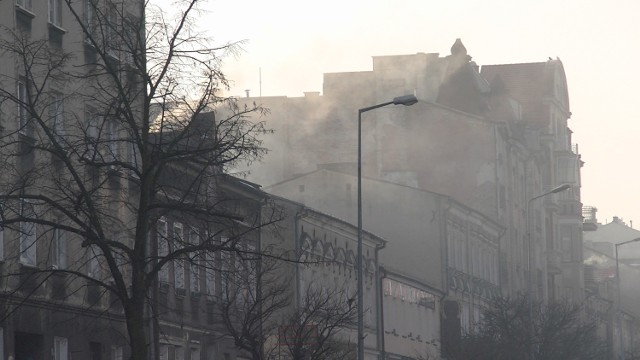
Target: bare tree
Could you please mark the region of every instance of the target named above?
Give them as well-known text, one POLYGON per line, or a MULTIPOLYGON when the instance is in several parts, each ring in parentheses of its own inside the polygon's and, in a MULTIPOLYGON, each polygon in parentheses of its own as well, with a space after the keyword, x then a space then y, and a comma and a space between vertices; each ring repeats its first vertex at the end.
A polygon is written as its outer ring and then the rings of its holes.
POLYGON ((0 161, 4 170, 0 178, 1 227, 17 241, 5 257, 12 260, 6 268, 6 288, 17 289, 12 296, 25 300, 38 292, 52 274, 64 275, 67 301, 84 303, 84 293, 96 287, 99 294, 107 293, 123 310, 132 359, 148 359, 149 327, 148 297, 158 278, 173 261, 196 259, 214 251, 241 252, 239 246, 246 235, 271 219, 258 216, 218 189, 227 181, 223 173, 239 163, 255 161, 265 152, 256 136, 264 131, 263 123, 249 121, 244 115, 264 111, 257 106, 238 108, 232 98, 221 96, 228 83, 221 69, 222 60, 240 50, 238 42, 215 47, 206 35, 198 32, 194 25, 200 0, 173 0, 170 15, 144 1, 62 0, 68 34, 83 34, 70 44, 56 24, 50 26, 48 39, 33 38, 26 28, 3 28, 0 43, 1 56, 14 61, 15 72, 0 74, 0 103, 4 114, 0 142, 0 161), (184 232, 155 233, 157 223, 169 218, 185 224, 184 232), (223 107, 232 115, 214 120, 212 110, 223 107))
POLYGON ((279 331, 278 350, 280 354, 284 349, 284 357, 299 360, 343 359, 355 357, 355 344, 350 340, 349 333, 356 327, 357 311, 355 297, 347 297, 343 289, 336 288, 332 289, 314 287, 310 285, 301 294, 302 301, 300 306, 286 317, 279 331))
POLYGON ((269 338, 277 328, 277 318, 281 312, 291 305, 291 294, 288 277, 282 275, 278 269, 283 265, 278 258, 271 257, 266 250, 264 254, 249 253, 226 256, 221 265, 225 268, 221 271, 226 280, 216 302, 218 315, 225 327, 222 336, 230 336, 233 340, 236 347, 245 351, 255 360, 270 359, 270 349, 266 348, 269 338))
POLYGON ((528 358, 549 360, 558 359, 607 359, 607 344, 596 336, 596 322, 583 319, 580 305, 563 302, 553 302, 546 304, 534 301, 531 329, 529 321, 530 317, 529 304, 525 295, 514 298, 498 298, 483 312, 481 321, 473 331, 463 335, 460 344, 451 350, 450 359, 530 359, 528 358))
POLYGON ((296 267, 308 265, 299 263, 282 261, 283 253, 277 252, 275 257, 261 255, 263 260, 252 266, 248 257, 236 257, 234 261, 236 273, 244 273, 248 275, 237 277, 237 283, 228 281, 229 287, 220 294, 224 297, 218 301, 219 313, 226 327, 226 335, 231 336, 237 346, 249 353, 254 360, 271 359, 305 359, 309 360, 332 359, 341 359, 355 354, 353 346, 349 344, 349 332, 354 330, 356 318, 356 305, 353 298, 348 298, 344 289, 337 287, 330 289, 313 285, 298 290, 293 274, 296 267), (253 286, 257 286, 255 292, 250 290, 253 286))

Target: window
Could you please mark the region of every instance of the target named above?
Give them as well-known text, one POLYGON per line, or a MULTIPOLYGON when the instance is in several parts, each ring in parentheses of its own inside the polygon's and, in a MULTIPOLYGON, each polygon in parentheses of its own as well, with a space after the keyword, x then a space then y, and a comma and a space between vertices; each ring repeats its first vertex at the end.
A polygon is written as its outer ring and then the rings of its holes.
POLYGON ((178 346, 176 346, 175 349, 175 360, 185 360, 184 357, 185 357, 184 350, 182 347, 178 346))
POLYGON ((247 297, 252 300, 257 300, 257 284, 258 280, 257 278, 258 274, 257 273, 258 269, 256 260, 254 258, 256 253, 256 249, 254 245, 250 244, 251 245, 247 245, 248 258, 245 262, 246 279, 247 283, 248 291, 247 297))
MULTIPOLYGON (((220 271, 222 297, 223 301, 228 300, 229 291, 231 276, 230 276, 232 257, 230 251, 221 251, 220 256, 221 256, 220 271)), ((221 243, 226 244, 229 240, 226 238, 221 238, 221 243)))
POLYGON ((96 5, 95 0, 84 0, 84 23, 86 30, 85 36, 89 34, 92 38, 96 33, 96 28, 97 24, 96 17, 96 5))
MULTIPOLYGON (((117 248, 113 248, 112 252, 115 264, 120 270, 123 276, 127 277, 130 273, 129 266, 130 262, 127 254, 124 250, 117 248)), ((120 232, 121 233, 114 234, 113 238, 118 242, 124 244, 129 244, 129 240, 127 238, 125 234, 120 232)))
POLYGON ((107 157, 117 161, 118 155, 118 145, 119 137, 118 124, 116 120, 111 120, 107 122, 107 134, 108 138, 107 145, 107 157))
POLYGON ((478 244, 473 243, 471 244, 472 248, 472 273, 475 277, 479 275, 479 251, 478 244))
POLYGON ((56 269, 65 269, 67 266, 67 259, 66 238, 65 233, 62 229, 56 228, 53 230, 52 253, 52 266, 56 269))
POLYGON ((23 134, 27 134, 28 117, 28 113, 26 105, 28 105, 28 94, 26 84, 22 81, 17 82, 17 94, 19 102, 18 105, 18 122, 19 132, 23 134))
POLYGON ((68 342, 67 338, 61 337, 54 337, 54 360, 67 360, 69 359, 68 352, 68 342))
POLYGON ((200 350, 201 349, 193 347, 195 348, 190 348, 190 360, 200 360, 200 350))
POLYGON ((97 139, 99 135, 99 131, 98 116, 96 110, 90 106, 85 106, 85 116, 86 136, 91 139, 97 139))
POLYGON ((160 346, 159 353, 159 360, 169 360, 169 346, 165 344, 161 344, 160 346))
MULTIPOLYGON (((157 228, 158 254, 159 260, 162 258, 167 256, 169 252, 169 247, 167 235, 167 223, 164 218, 160 218, 157 224, 157 228)), ((164 283, 168 283, 169 279, 169 275, 166 263, 158 272, 158 281, 164 283)))
POLYGON ((463 303, 461 309, 460 321, 463 332, 467 332, 469 329, 470 317, 469 319, 470 313, 469 304, 465 303, 463 303))
POLYGON ((115 5, 109 4, 107 9, 106 18, 106 22, 104 31, 106 48, 108 54, 117 59, 117 43, 119 30, 118 21, 118 11, 115 5))
POLYGON ((463 237, 462 236, 460 240, 461 256, 461 268, 460 268, 463 272, 467 272, 468 270, 468 264, 467 247, 465 241, 463 237))
POLYGON ((100 264, 99 257, 100 251, 97 246, 93 245, 88 247, 87 250, 88 276, 94 278, 100 278, 100 264))
POLYGON ((24 200, 21 200, 20 212, 23 219, 20 223, 20 263, 31 266, 36 266, 37 256, 37 244, 36 242, 37 238, 36 227, 34 223, 27 220, 35 218, 35 214, 34 205, 24 200))
POLYGON ((454 243, 452 237, 449 237, 449 240, 447 245, 448 257, 448 266, 451 267, 455 267, 455 255, 454 257, 455 252, 454 243))
MULTIPOLYGON (((174 261, 174 276, 176 290, 177 289, 185 290, 185 261, 182 256, 178 256, 174 261)), ((183 225, 178 222, 174 222, 173 231, 173 242, 175 251, 178 251, 183 248, 183 225)))
POLYGON ((89 352, 90 356, 89 359, 92 360, 102 360, 102 344, 98 342, 90 342, 89 345, 89 352))
MULTIPOLYGON (((200 268, 198 258, 194 256, 190 263, 190 291, 193 293, 200 293, 200 268)), ((198 245, 200 242, 200 237, 198 231, 194 228, 190 228, 189 235, 189 245, 198 245)))
MULTIPOLYGON (((142 159, 141 155, 140 150, 136 141, 132 140, 129 147, 130 148, 129 157, 129 164, 136 169, 141 170, 142 170, 142 159)), ((137 177, 137 173, 133 173, 133 175, 137 177)))
POLYGON ((111 360, 123 360, 123 347, 118 345, 112 345, 111 348, 111 360))
POLYGON ((572 261, 572 254, 571 233, 571 229, 562 225, 559 230, 560 232, 562 259, 564 261, 572 261))
POLYGON ((61 140, 65 133, 64 124, 64 104, 62 94, 58 93, 54 93, 52 96, 50 105, 49 106, 49 111, 50 129, 53 133, 57 141, 61 140))
POLYGON ((482 253, 481 258, 483 266, 483 270, 482 277, 483 279, 488 280, 489 278, 489 270, 491 265, 490 263, 488 251, 483 249, 481 255, 482 253))
POLYGON ((25 9, 30 10, 32 9, 32 0, 16 0, 16 5, 20 7, 25 9))
POLYGON ((498 284, 499 270, 499 259, 498 255, 494 253, 493 256, 492 265, 493 263, 493 283, 497 285, 498 284))
POLYGON ((62 23, 62 1, 60 0, 49 0, 49 19, 48 17, 49 23, 50 23, 56 26, 61 27, 62 23))
POLYGON ((213 298, 215 295, 215 258, 214 254, 210 252, 206 252, 205 257, 205 279, 206 293, 209 298, 213 298))
POLYGON ((0 227, 0 261, 4 260, 4 228, 2 227, 0 227))

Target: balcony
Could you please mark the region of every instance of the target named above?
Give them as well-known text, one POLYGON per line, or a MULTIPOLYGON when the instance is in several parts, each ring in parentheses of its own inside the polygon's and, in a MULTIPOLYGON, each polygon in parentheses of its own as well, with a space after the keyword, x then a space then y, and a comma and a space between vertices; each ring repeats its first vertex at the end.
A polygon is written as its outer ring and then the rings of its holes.
POLYGON ((585 231, 593 231, 597 230, 597 208, 592 206, 582 206, 583 229, 585 231))

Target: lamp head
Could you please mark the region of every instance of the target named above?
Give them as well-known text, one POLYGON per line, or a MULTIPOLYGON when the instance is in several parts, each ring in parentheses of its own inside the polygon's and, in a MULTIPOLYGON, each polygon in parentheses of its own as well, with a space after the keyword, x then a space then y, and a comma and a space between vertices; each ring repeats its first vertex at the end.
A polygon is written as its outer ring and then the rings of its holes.
POLYGON ((393 104, 396 105, 402 105, 409 106, 414 104, 418 102, 418 100, 415 95, 402 95, 404 96, 395 97, 393 100, 393 104))
POLYGON ((550 191, 550 193, 556 193, 564 191, 570 188, 571 186, 568 184, 564 184, 550 191))

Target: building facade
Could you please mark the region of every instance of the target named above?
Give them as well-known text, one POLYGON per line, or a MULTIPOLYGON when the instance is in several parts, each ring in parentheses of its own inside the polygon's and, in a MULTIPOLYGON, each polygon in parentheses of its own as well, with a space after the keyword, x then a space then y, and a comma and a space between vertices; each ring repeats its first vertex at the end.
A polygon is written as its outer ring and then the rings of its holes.
POLYGON ((640 295, 640 289, 637 284, 637 279, 639 275, 638 260, 640 252, 640 248, 634 240, 640 238, 640 231, 630 226, 618 217, 614 217, 611 222, 604 224, 598 222, 597 215, 597 209, 593 207, 585 207, 584 247, 585 286, 587 293, 587 311, 599 321, 600 327, 600 335, 607 340, 611 356, 618 357, 632 358, 640 354, 640 306, 636 300, 640 295))
POLYGON ((250 350, 237 345, 234 336, 245 323, 254 320, 251 309, 258 300, 258 275, 260 260, 260 225, 266 195, 254 184, 228 176, 221 176, 216 180, 217 201, 225 203, 224 208, 226 212, 242 219, 242 221, 228 221, 224 219, 202 221, 178 211, 166 213, 158 219, 153 233, 154 249, 159 257, 167 254, 172 248, 209 241, 216 247, 217 251, 199 251, 187 256, 181 256, 167 263, 158 274, 158 280, 151 292, 150 308, 153 315, 150 319, 153 343, 152 358, 165 359, 248 359, 252 357, 250 350))
MULTIPOLYGON (((0 246, 2 257, 2 282, 0 316, 0 357, 4 359, 69 359, 72 354, 81 354, 88 359, 122 359, 130 354, 122 335, 125 331, 125 319, 120 299, 105 292, 103 287, 95 286, 97 281, 114 284, 100 268, 100 260, 95 248, 86 244, 77 232, 71 232, 73 216, 83 217, 79 207, 60 201, 57 208, 48 200, 76 196, 65 161, 71 158, 76 161, 80 155, 69 150, 80 136, 96 134, 86 131, 88 108, 79 94, 89 96, 96 64, 102 64, 86 30, 91 23, 99 18, 96 9, 107 10, 94 1, 73 2, 70 7, 63 0, 46 1, 17 0, 0 2, 0 99, 0 155, 3 171, 0 181, 3 211, 0 246)), ((113 30, 124 28, 124 14, 132 15, 130 19, 140 19, 140 2, 111 2, 108 8, 112 15, 102 26, 113 30)), ((99 176, 84 172, 75 174, 78 178, 109 182, 95 198, 101 197, 118 188, 127 194, 129 182, 112 179, 104 172, 99 176)), ((98 207, 110 214, 103 224, 113 224, 128 211, 116 205, 116 201, 106 201, 98 207)), ((110 225, 103 236, 126 242, 122 227, 110 225)), ((131 155, 126 147, 112 143, 113 155, 120 153, 125 158, 131 155)), ((115 62, 125 54, 113 42, 110 50, 115 62)), ((106 37, 96 36, 95 41, 110 42, 106 37)))
POLYGON ((382 337, 381 358, 397 360, 409 358, 428 358, 439 355, 438 342, 432 339, 440 339, 440 330, 439 326, 440 320, 441 299, 444 293, 396 273, 388 271, 381 267, 381 279, 382 293, 380 297, 382 311, 380 331, 382 337))
POLYGON ((257 231, 261 217, 262 193, 249 183, 230 180, 221 169, 228 160, 219 150, 213 117, 200 108, 190 113, 168 106, 166 93, 154 98, 165 100, 161 114, 148 114, 155 108, 149 104, 147 56, 155 47, 145 43, 145 5, 140 1, 46 1, 19 0, 0 2, 0 164, 0 200, 2 211, 0 222, 0 358, 5 359, 155 359, 173 360, 248 357, 247 352, 237 347, 227 334, 218 305, 233 294, 240 301, 255 295, 255 286, 245 286, 256 263, 237 254, 255 253, 259 246, 257 231))
MULTIPOLYGON (((278 232, 262 231, 262 247, 278 254, 290 254, 291 261, 279 266, 278 278, 283 279, 288 284, 287 291, 292 301, 287 307, 282 309, 280 317, 268 320, 280 323, 278 338, 271 346, 279 358, 296 358, 296 345, 304 345, 307 357, 312 359, 333 358, 355 359, 357 342, 356 312, 357 306, 357 252, 358 236, 357 227, 350 223, 297 202, 274 196, 274 205, 282 210, 282 220, 277 223, 278 232), (296 339, 292 334, 305 337, 306 332, 293 329, 312 327, 315 333, 311 339, 296 339)), ((385 247, 385 240, 365 230, 363 234, 363 301, 364 349, 365 359, 378 359, 383 348, 381 334, 381 285, 379 271, 379 260, 381 252, 385 247)), ((267 282, 262 287, 266 289, 271 285, 267 282)))
POLYGON ((450 55, 418 54, 373 57, 373 69, 369 71, 325 74, 322 94, 310 92, 299 98, 276 97, 250 98, 246 102, 257 102, 273 110, 267 123, 276 130, 274 136, 265 138, 266 146, 273 149, 262 166, 253 169, 250 178, 263 184, 273 184, 314 170, 320 164, 348 166, 356 161, 357 109, 386 102, 399 95, 415 94, 420 102, 410 107, 388 106, 363 114, 363 172, 367 176, 447 195, 493 219, 507 229, 500 243, 500 268, 503 295, 511 295, 531 289, 536 297, 579 301, 582 297, 580 171, 582 164, 577 146, 572 143, 568 122, 570 111, 565 73, 560 59, 534 63, 477 66, 459 39, 452 46, 450 55), (563 184, 571 185, 570 190, 538 199, 532 199, 563 184), (531 257, 531 277, 527 267, 531 257))
MULTIPOLYGON (((382 280, 386 287, 382 296, 384 351, 390 358, 417 358, 447 350, 447 346, 452 346, 462 330, 470 330, 479 318, 481 310, 493 298, 500 295, 499 250, 500 239, 505 229, 486 216, 446 196, 390 182, 365 177, 362 184, 363 204, 363 228, 387 239, 387 245, 380 254, 385 276, 382 280), (394 203, 402 203, 399 208, 394 203)), ((347 172, 335 171, 325 168, 267 187, 267 192, 299 202, 350 222, 355 221, 357 203, 355 190, 356 177, 347 172)))

